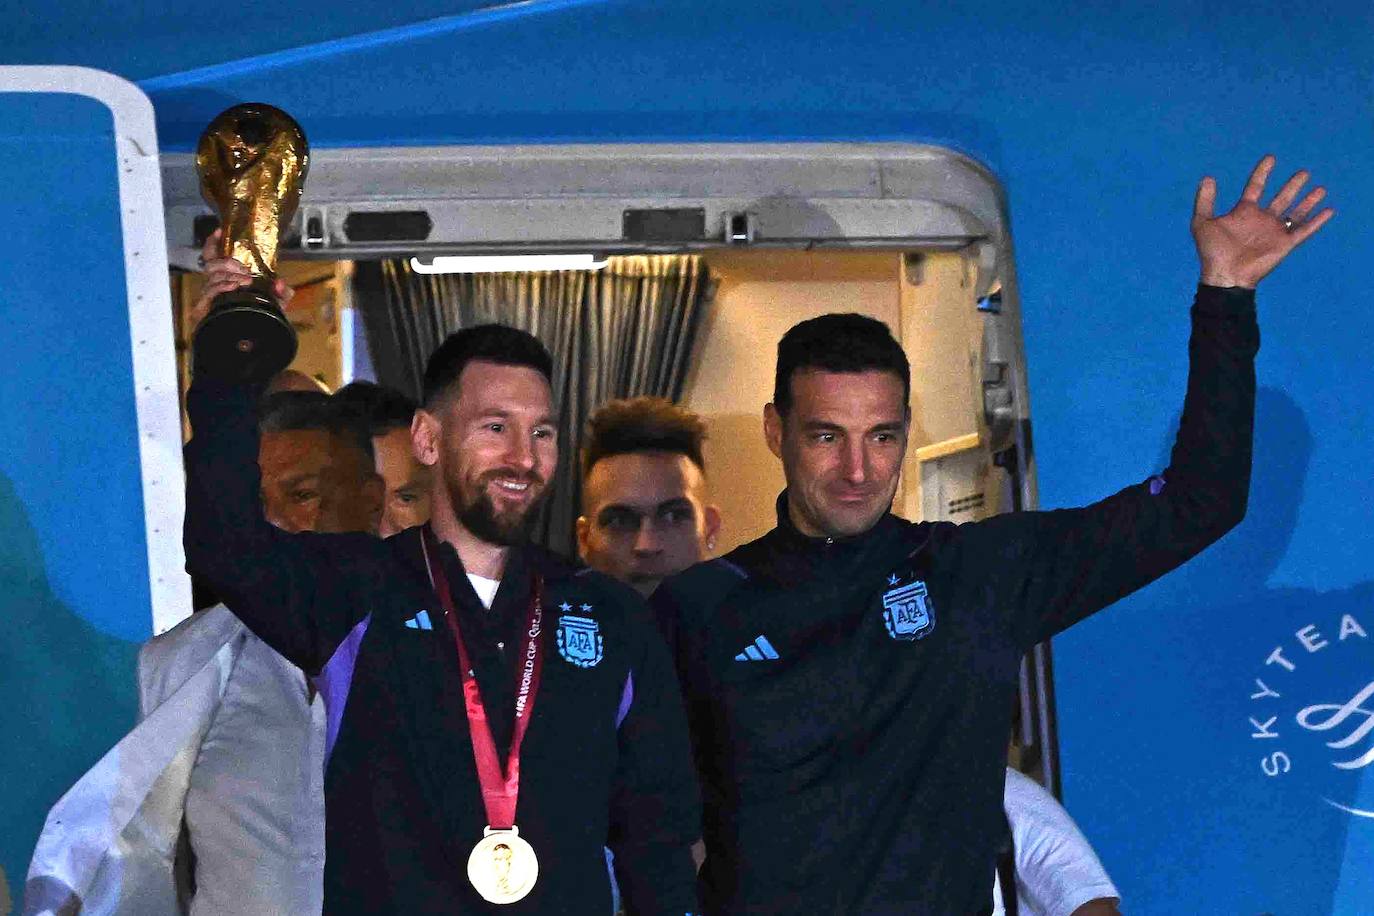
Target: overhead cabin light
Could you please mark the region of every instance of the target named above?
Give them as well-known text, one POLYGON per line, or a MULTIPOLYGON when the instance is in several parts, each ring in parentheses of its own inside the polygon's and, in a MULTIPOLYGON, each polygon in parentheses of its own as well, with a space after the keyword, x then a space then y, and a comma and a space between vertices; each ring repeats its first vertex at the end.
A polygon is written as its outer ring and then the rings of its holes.
POLYGON ((414 257, 410 259, 411 266, 417 273, 428 274, 461 273, 487 273, 544 271, 599 270, 607 264, 607 259, 591 254, 535 254, 529 255, 465 256, 441 256, 425 259, 414 257))

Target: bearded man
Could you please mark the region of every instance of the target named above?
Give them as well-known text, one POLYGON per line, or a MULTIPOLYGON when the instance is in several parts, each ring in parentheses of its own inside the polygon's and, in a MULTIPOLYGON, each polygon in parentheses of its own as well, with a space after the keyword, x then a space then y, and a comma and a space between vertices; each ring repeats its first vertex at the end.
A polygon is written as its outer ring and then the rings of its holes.
POLYGON ((197 377, 187 400, 195 436, 188 447, 188 494, 185 539, 189 570, 206 578, 229 607, 268 644, 314 677, 327 707, 325 912, 333 913, 492 912, 489 903, 506 904, 510 913, 607 913, 612 898, 602 847, 615 851, 616 875, 630 913, 684 913, 697 909, 690 846, 699 831, 699 810, 681 701, 669 658, 638 595, 600 574, 582 570, 527 543, 526 533, 557 467, 558 451, 549 354, 534 337, 506 326, 484 325, 453 334, 431 357, 411 434, 415 457, 430 469, 431 521, 382 541, 359 535, 286 534, 265 523, 259 510, 253 387, 197 377))

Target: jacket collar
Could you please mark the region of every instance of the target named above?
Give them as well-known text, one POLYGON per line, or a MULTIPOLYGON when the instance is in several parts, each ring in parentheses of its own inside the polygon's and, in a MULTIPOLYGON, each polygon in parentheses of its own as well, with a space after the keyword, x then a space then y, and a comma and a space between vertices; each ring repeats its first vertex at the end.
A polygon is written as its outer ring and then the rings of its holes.
POLYGON ((809 536, 800 531, 791 520, 788 508, 788 492, 785 488, 776 499, 777 526, 775 530, 779 545, 784 551, 818 559, 850 557, 864 552, 871 545, 884 541, 895 531, 902 527, 902 522, 889 511, 883 514, 873 526, 859 534, 845 537, 809 536))
MULTIPOLYGON (((511 547, 508 554, 493 610, 505 608, 511 601, 522 606, 528 591, 528 582, 532 571, 540 574, 547 583, 575 575, 576 567, 558 555, 528 541, 511 547)), ((481 607, 457 552, 449 543, 440 541, 438 558, 448 575, 455 600, 481 607)), ((430 584, 422 550, 423 526, 416 526, 395 535, 387 541, 396 543, 400 555, 428 591, 430 584)))

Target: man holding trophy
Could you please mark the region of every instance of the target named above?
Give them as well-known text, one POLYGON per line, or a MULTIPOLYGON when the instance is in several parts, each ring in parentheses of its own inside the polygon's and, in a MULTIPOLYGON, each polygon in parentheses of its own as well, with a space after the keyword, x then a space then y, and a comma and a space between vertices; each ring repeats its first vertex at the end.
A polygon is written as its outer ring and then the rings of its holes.
MULTIPOLYGON (((492 903, 525 913, 608 913, 611 897, 602 846, 614 850, 617 876, 629 913, 681 913, 697 909, 690 845, 699 833, 699 811, 685 720, 672 666, 645 606, 633 591, 529 545, 525 536, 559 461, 548 352, 529 334, 493 324, 452 335, 431 358, 411 435, 416 457, 431 468, 432 521, 383 541, 361 534, 288 534, 267 524, 258 505, 256 404, 265 379, 282 368, 291 348, 274 331, 269 238, 238 239, 236 226, 264 227, 271 219, 224 217, 220 257, 208 259, 207 293, 216 297, 197 331, 195 377, 187 400, 194 436, 187 449, 187 563, 258 637, 310 675, 327 708, 325 913, 490 912, 492 903)), ((230 172, 263 151, 305 163, 297 148, 249 131, 246 142, 230 141, 210 165, 230 172)), ((287 207, 235 192, 226 197, 256 215, 289 212, 287 207)), ((285 164, 265 169, 275 200, 291 199, 285 164)))

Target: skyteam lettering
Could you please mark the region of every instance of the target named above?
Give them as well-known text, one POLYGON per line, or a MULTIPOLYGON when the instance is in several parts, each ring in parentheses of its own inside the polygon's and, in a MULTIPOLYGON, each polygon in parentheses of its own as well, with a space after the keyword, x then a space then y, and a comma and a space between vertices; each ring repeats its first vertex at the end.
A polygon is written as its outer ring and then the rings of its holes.
MULTIPOLYGON (((1262 675, 1254 677, 1250 692, 1251 714, 1246 717, 1250 740, 1266 742, 1270 748, 1257 760, 1263 776, 1274 780, 1294 771, 1301 764, 1308 771, 1321 763, 1292 745, 1289 740, 1309 733, 1327 739, 1321 743, 1333 753, 1323 763, 1337 770, 1359 770, 1374 764, 1374 682, 1353 686, 1345 696, 1313 696, 1311 684, 1304 685, 1304 673, 1320 658, 1337 658, 1333 651, 1349 662, 1348 652, 1370 650, 1368 632, 1353 614, 1343 614, 1335 627, 1322 628, 1314 622, 1293 632, 1294 645, 1279 644, 1264 658, 1262 675)), ((1359 810, 1324 797, 1326 804, 1355 816, 1374 819, 1374 811, 1359 810)), ((1368 664, 1353 667, 1367 678, 1368 664)))

